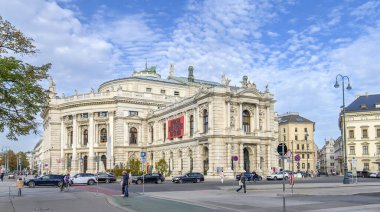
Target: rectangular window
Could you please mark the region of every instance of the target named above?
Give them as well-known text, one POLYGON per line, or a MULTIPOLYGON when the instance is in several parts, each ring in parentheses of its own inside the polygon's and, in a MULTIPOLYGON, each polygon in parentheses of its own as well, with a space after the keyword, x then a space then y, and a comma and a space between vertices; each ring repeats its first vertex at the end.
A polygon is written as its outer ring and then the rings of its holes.
POLYGON ((380 129, 376 129, 376 137, 378 137, 379 139, 380 135, 380 129))
POLYGON ((302 153, 302 159, 306 158, 305 157, 304 153, 303 155, 302 153))
POLYGON ((368 146, 363 146, 363 155, 369 155, 368 146))
POLYGON ((88 118, 88 113, 82 113, 82 118, 88 118))
POLYGON ((296 133, 298 131, 296 127, 295 130, 296 133))
POLYGON ((368 170, 369 170, 369 163, 364 163, 363 171, 368 170))
POLYGON ((304 128, 304 132, 308 132, 307 128, 304 128))
POLYGON ((355 147, 354 146, 350 146, 350 155, 355 155, 355 147))
POLYGON ((100 117, 107 117, 107 112, 99 112, 98 115, 100 117))
POLYGON ((297 144, 297 150, 299 150, 299 144, 297 144))
POLYGON ((286 131, 284 127, 283 130, 284 134, 286 131))
POLYGON ((302 169, 305 169, 305 163, 302 163, 302 169))
POLYGON ((179 91, 174 91, 174 95, 177 96, 181 95, 180 94, 179 91))
POLYGON ((354 130, 349 130, 349 138, 354 138, 354 130))
POLYGON ((138 111, 129 111, 129 116, 138 116, 138 111))
POLYGON ((307 154, 307 159, 310 159, 309 154, 307 154))
MULTIPOLYGON (((376 152, 379 156, 380 154, 380 145, 377 145, 377 150, 376 152)), ((380 171, 380 170, 379 169, 379 171, 380 171)))
POLYGON ((309 140, 308 139, 308 135, 305 135, 304 138, 305 141, 309 140))
POLYGON ((334 163, 330 163, 330 166, 334 166, 334 163))
POLYGON ((150 92, 148 93, 152 92, 152 88, 146 88, 146 92, 150 92))
POLYGON ((334 160, 334 156, 330 156, 330 159, 334 160))
POLYGON ((366 129, 362 129, 362 138, 368 138, 368 130, 366 129))
POLYGON ((297 141, 298 140, 298 136, 296 134, 295 136, 295 140, 297 141))
POLYGON ((376 103, 375 106, 375 108, 380 108, 380 103, 376 103))
POLYGON ((166 92, 166 90, 161 89, 161 94, 165 94, 166 92))
POLYGON ((284 140, 282 141, 286 141, 286 136, 283 136, 283 138, 284 140))
POLYGON ((302 150, 304 150, 304 144, 302 144, 302 150))

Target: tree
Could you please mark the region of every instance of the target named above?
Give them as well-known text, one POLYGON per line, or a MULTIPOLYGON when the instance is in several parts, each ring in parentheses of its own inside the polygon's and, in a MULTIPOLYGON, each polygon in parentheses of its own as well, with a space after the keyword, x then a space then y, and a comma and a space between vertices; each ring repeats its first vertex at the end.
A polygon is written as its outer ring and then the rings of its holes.
POLYGON ((137 159, 133 158, 131 158, 128 162, 128 164, 130 171, 132 175, 140 175, 142 173, 141 168, 141 161, 137 159))
POLYGON ((165 159, 161 159, 154 165, 156 166, 156 170, 160 173, 164 175, 165 175, 166 171, 167 173, 168 166, 167 161, 166 163, 165 159))
POLYGON ((34 66, 17 59, 12 56, 4 56, 9 53, 23 55, 33 55, 38 51, 32 43, 33 39, 26 37, 9 22, 5 20, 0 16, 0 121, 0 133, 7 129, 7 133, 6 137, 11 140, 16 140, 19 135, 26 135, 32 132, 37 135, 38 122, 36 120, 36 115, 47 105, 49 97, 47 91, 39 83, 48 78, 47 70, 51 67, 51 63, 40 66, 34 66))

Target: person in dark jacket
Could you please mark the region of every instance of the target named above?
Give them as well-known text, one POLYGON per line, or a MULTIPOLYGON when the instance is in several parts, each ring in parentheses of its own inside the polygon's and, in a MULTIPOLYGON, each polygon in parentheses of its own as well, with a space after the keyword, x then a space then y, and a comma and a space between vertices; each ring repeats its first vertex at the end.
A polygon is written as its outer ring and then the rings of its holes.
POLYGON ((128 172, 124 172, 123 175, 123 181, 124 193, 124 197, 128 197, 129 195, 128 191, 129 181, 129 174, 128 172))
POLYGON ((246 181, 244 173, 241 173, 239 183, 240 188, 239 188, 235 191, 238 192, 243 188, 244 188, 244 193, 246 193, 246 181))

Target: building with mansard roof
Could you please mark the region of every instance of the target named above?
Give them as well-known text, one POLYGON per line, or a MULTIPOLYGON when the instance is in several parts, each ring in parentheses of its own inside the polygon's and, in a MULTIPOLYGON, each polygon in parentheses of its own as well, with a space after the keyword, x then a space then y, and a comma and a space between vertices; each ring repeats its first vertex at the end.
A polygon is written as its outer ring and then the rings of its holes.
POLYGON ((275 162, 275 148, 277 144, 277 123, 274 111, 275 101, 267 86, 263 93, 257 89, 255 84, 250 82, 247 76, 243 76, 240 87, 229 86, 230 80, 223 75, 220 82, 213 82, 194 78, 193 66, 188 67, 188 77, 176 77, 172 65, 169 76, 166 80, 159 75, 154 67, 133 73, 131 77, 117 79, 105 82, 99 86, 98 90, 82 94, 76 93, 72 96, 57 96, 55 84, 51 78, 49 89, 51 98, 47 109, 42 112, 44 131, 43 138, 36 148, 40 154, 35 163, 41 164, 41 172, 64 173, 95 172, 122 166, 128 166, 128 161, 132 158, 140 159, 140 152, 146 152, 146 162, 155 170, 154 164, 164 158, 169 166, 167 172, 174 175, 189 172, 200 172, 208 176, 217 176, 217 171, 224 170, 225 176, 233 176, 233 172, 252 171, 267 175, 275 162), (239 160, 233 162, 233 156, 239 160))

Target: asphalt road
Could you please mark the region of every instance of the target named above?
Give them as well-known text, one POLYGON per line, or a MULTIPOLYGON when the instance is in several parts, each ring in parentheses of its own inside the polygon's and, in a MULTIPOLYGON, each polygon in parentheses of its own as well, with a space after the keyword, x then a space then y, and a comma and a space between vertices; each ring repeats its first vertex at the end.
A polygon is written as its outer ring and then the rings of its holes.
MULTIPOLYGON (((224 180, 224 185, 218 180, 205 180, 205 182, 199 183, 186 183, 180 184, 171 182, 171 178, 166 178, 165 182, 161 184, 144 184, 144 186, 140 184, 139 185, 133 184, 129 187, 130 192, 142 192, 144 188, 144 192, 155 192, 178 191, 184 191, 207 190, 219 190, 220 186, 233 185, 237 185, 237 181, 231 180, 224 180)), ((343 176, 335 176, 327 177, 323 176, 323 177, 312 178, 306 179, 298 180, 297 179, 295 183, 330 183, 343 182, 343 176)), ((101 188, 113 189, 114 190, 121 191, 120 183, 114 183, 106 184, 102 183, 98 185, 101 188)), ((279 184, 281 187, 283 182, 281 180, 277 181, 268 181, 265 180, 257 182, 246 182, 253 185, 257 184, 260 185, 279 184)), ((380 179, 372 178, 358 178, 358 183, 365 182, 380 182, 380 179)), ((284 182, 287 184, 290 182, 286 181, 284 182)))

